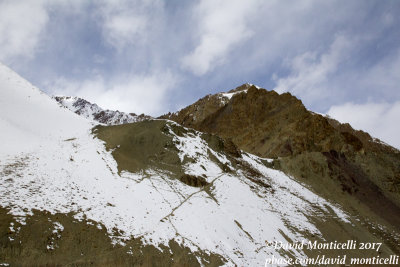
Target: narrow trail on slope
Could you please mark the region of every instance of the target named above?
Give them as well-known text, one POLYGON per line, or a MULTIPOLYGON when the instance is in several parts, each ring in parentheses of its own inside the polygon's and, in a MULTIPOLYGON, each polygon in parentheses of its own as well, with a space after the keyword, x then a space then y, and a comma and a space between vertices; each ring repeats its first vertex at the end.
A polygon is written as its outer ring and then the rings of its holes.
MULTIPOLYGON (((163 220, 170 218, 168 217, 173 216, 173 213, 179 208, 193 196, 201 192, 205 191, 205 186, 198 191, 195 192, 191 194, 180 203, 179 205, 172 209, 173 210, 159 221, 165 221, 163 220)), ((211 181, 209 186, 212 185, 213 185, 214 181, 215 181, 223 176, 225 174, 221 174, 215 178, 211 181)))

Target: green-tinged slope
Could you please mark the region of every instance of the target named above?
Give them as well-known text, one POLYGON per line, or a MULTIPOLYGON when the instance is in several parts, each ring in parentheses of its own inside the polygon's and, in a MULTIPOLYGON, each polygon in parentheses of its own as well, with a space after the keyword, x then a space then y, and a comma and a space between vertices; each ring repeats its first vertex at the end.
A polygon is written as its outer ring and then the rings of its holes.
POLYGON ((162 133, 167 130, 165 127, 165 121, 156 120, 146 121, 137 123, 111 126, 98 126, 93 129, 98 138, 106 141, 106 148, 113 151, 111 152, 118 163, 118 169, 120 173, 123 170, 131 172, 136 172, 145 170, 151 168, 155 168, 165 170, 175 174, 181 174, 182 170, 177 150, 173 143, 172 137, 162 133))
MULTIPOLYGON (((220 256, 203 254, 200 252, 194 253, 173 241, 169 242, 168 246, 160 249, 150 245, 145 245, 140 238, 132 238, 124 242, 124 246, 118 244, 114 245, 104 226, 96 222, 88 220, 76 220, 72 214, 51 214, 47 212, 35 211, 32 216, 27 217, 25 223, 21 224, 8 214, 8 210, 0 207, 0 263, 6 262, 12 266, 147 266, 200 266, 198 258, 202 258, 211 266, 220 266, 222 262, 220 256), (56 228, 60 224, 63 228, 56 228)), ((118 230, 116 229, 113 236, 119 236, 118 230)))
MULTIPOLYGON (((194 182, 194 178, 186 174, 182 166, 191 161, 195 161, 195 159, 185 157, 182 163, 178 155, 177 141, 174 141, 173 136, 182 136, 188 134, 195 134, 195 131, 165 120, 151 120, 136 123, 111 126, 97 126, 92 130, 98 138, 104 141, 107 149, 112 151, 112 155, 118 163, 118 168, 119 172, 124 171, 133 172, 146 172, 146 170, 157 170, 168 174, 173 178, 178 178, 187 184, 197 186, 203 184, 200 177, 194 182)), ((240 152, 234 144, 228 140, 223 140, 217 136, 209 134, 197 133, 214 151, 225 153, 230 160, 235 164, 240 164, 233 159, 240 156, 240 152)), ((228 173, 229 168, 223 164, 210 154, 210 159, 228 173)))

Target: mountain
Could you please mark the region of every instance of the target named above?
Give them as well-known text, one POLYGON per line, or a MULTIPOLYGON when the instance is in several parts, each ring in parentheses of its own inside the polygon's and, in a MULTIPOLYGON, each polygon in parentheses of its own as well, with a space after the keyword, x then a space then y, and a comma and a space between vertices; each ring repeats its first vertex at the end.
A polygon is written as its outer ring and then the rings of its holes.
POLYGON ((106 110, 100 108, 97 104, 93 104, 86 100, 78 97, 62 96, 54 96, 53 98, 62 106, 68 109, 85 118, 108 125, 113 125, 129 123, 137 122, 145 120, 151 119, 151 117, 143 114, 137 115, 134 113, 126 113, 118 111, 106 110))
POLYGON ((399 230, 400 224, 400 151, 372 137, 367 133, 353 129, 349 124, 342 124, 335 120, 307 110, 300 100, 288 93, 279 94, 273 91, 268 91, 250 84, 245 84, 225 93, 221 93, 207 96, 175 113, 165 114, 162 118, 172 120, 184 126, 219 136, 234 143, 238 148, 261 157, 273 158, 273 167, 293 176, 298 181, 307 185, 320 195, 345 207, 347 211, 353 211, 354 216, 362 215, 399 230))
MULTIPOLYGON (((0 264, 15 266, 73 265, 78 266, 263 266, 266 259, 273 257, 289 260, 318 257, 320 253, 333 258, 343 254, 342 250, 307 249, 302 247, 283 248, 274 246, 275 242, 289 243, 314 242, 324 243, 354 240, 358 242, 383 242, 378 253, 381 258, 399 254, 399 231, 384 219, 378 220, 360 206, 361 214, 355 216, 350 204, 334 202, 312 187, 283 172, 284 161, 258 156, 240 148, 240 143, 235 139, 195 130, 166 119, 153 119, 118 125, 103 125, 84 118, 65 108, 8 68, 0 64, 0 136, 2 143, 0 154, 0 264)), ((355 250, 346 250, 347 257, 372 257, 378 254, 377 250, 355 250)), ((221 97, 227 104, 255 90, 251 87, 245 92, 233 92, 221 97)), ((253 112, 248 106, 249 116, 253 112)), ((331 177, 333 187, 336 180, 331 177)))

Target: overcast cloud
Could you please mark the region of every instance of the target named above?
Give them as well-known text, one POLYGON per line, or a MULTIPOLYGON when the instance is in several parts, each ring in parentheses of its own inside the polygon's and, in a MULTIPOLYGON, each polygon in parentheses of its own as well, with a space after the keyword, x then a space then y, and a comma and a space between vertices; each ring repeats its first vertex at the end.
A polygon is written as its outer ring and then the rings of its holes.
POLYGON ((400 147, 398 123, 400 94, 400 1, 342 1, 228 0, 169 1, 153 0, 82 1, 78 0, 0 0, 0 61, 9 66, 49 94, 65 94, 81 96, 97 103, 102 107, 130 112, 159 115, 189 104, 206 94, 229 90, 245 82, 254 83, 269 90, 288 91, 300 98, 309 109, 330 115, 365 130, 391 144, 400 147))

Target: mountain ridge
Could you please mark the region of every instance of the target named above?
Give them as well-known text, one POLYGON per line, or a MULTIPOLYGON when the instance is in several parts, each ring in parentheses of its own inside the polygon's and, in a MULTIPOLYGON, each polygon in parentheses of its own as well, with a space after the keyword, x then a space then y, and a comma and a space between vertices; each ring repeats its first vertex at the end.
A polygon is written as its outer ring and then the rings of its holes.
POLYGON ((81 116, 90 120, 96 121, 103 124, 110 125, 115 125, 119 124, 132 123, 150 119, 153 117, 143 114, 137 115, 134 113, 127 113, 113 110, 103 109, 96 104, 94 104, 82 98, 77 97, 65 96, 52 96, 61 106, 66 108, 81 116))

